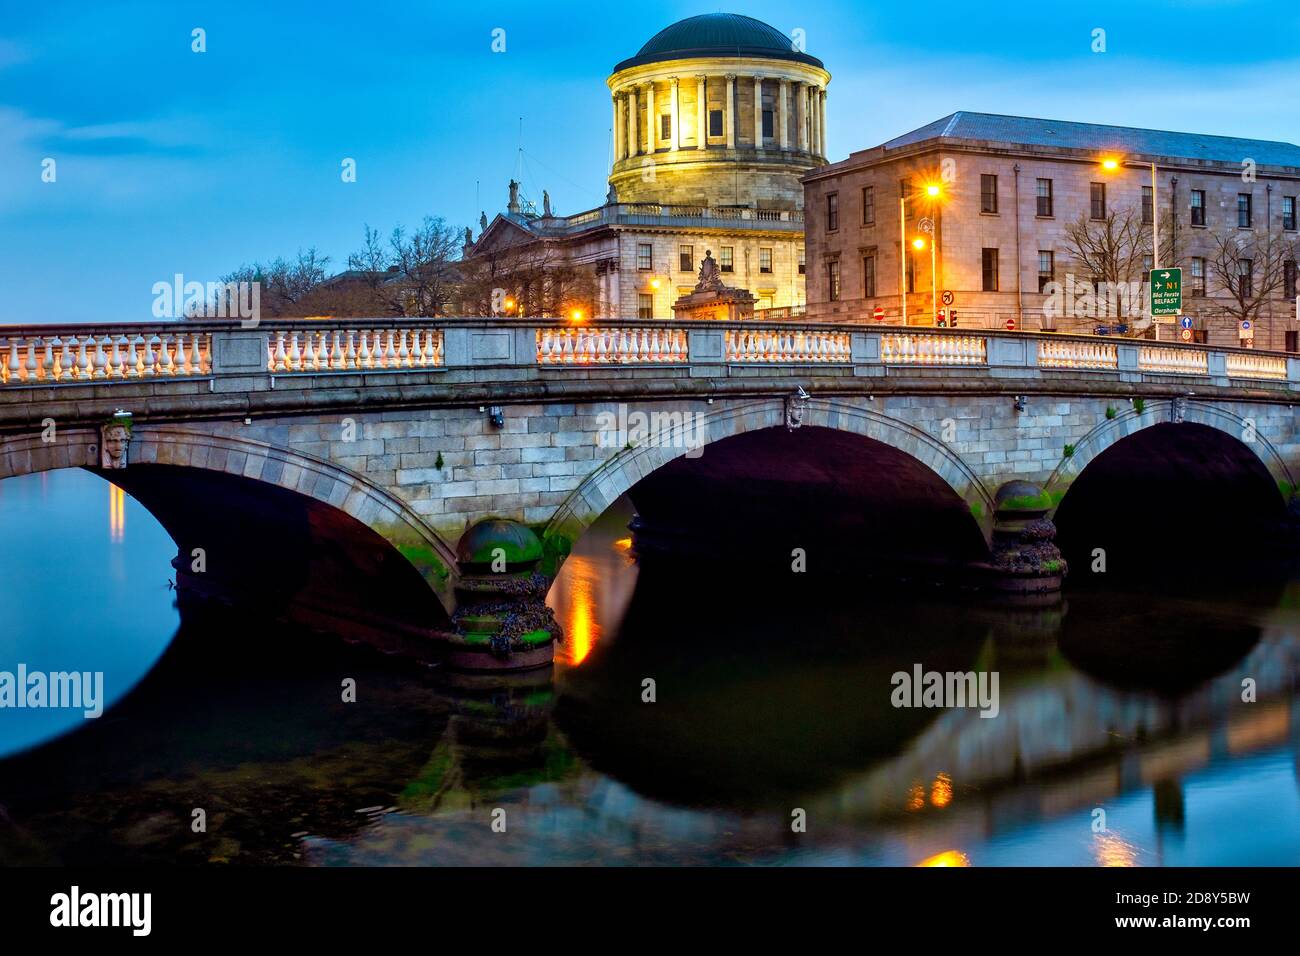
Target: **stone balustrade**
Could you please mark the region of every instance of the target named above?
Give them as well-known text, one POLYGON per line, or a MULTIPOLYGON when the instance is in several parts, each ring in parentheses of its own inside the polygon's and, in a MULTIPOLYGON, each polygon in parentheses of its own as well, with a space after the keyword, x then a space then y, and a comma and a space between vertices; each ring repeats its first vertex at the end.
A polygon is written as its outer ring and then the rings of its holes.
POLYGON ((656 364, 685 362, 687 355, 687 331, 681 328, 548 328, 536 330, 537 363, 543 365, 606 364, 656 364))
POLYGON ((3 339, 3 362, 0 366, 0 384, 8 385, 191 376, 205 375, 211 372, 210 334, 177 329, 127 330, 119 333, 71 332, 9 336, 3 339))
POLYGON ((1141 345, 1138 350, 1138 367, 1141 371, 1148 372, 1173 374, 1208 375, 1208 355, 1205 350, 1176 347, 1141 345))
POLYGON ((851 361, 851 338, 850 333, 818 330, 801 330, 735 329, 725 331, 725 353, 728 361, 734 362, 819 363, 827 362, 844 363, 851 361))
POLYGON ((982 365, 988 362, 985 336, 960 334, 906 333, 887 333, 882 336, 881 349, 882 360, 887 364, 910 365, 982 365))
POLYGON ((1038 363, 1040 367, 1068 369, 1093 369, 1114 370, 1119 368, 1118 347, 1112 343, 1071 340, 1040 340, 1038 344, 1038 363))
POLYGON ((1288 362, 1284 356, 1247 352, 1230 352, 1225 355, 1226 372, 1230 377, 1286 381, 1288 375, 1288 362))
POLYGON ((267 370, 273 372, 368 370, 396 370, 437 367, 442 364, 443 340, 442 330, 429 328, 347 329, 336 328, 323 330, 273 331, 267 335, 267 370))
POLYGON ((724 366, 850 366, 856 375, 900 375, 930 367, 995 378, 1034 377, 1046 380, 1073 373, 1169 384, 1171 377, 1204 379, 1207 385, 1244 385, 1300 391, 1300 358, 1281 353, 1051 333, 883 327, 876 324, 816 323, 785 316, 780 322, 626 322, 602 319, 599 324, 572 326, 554 320, 424 319, 279 320, 249 329, 234 323, 139 323, 116 326, 0 326, 0 386, 109 384, 133 380, 212 377, 217 391, 262 387, 246 376, 273 376, 430 372, 485 366, 553 368, 560 366, 690 366, 693 376, 729 375, 724 366))

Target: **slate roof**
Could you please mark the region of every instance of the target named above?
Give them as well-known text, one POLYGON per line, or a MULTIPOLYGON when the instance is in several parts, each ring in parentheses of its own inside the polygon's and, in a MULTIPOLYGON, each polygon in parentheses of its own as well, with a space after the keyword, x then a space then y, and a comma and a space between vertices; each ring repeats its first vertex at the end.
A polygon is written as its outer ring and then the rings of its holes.
POLYGON ((1300 168, 1300 146, 1284 142, 1156 130, 963 111, 959 111, 884 143, 886 150, 913 144, 937 137, 959 140, 1049 146, 1133 155, 1205 160, 1237 164, 1248 158, 1260 165, 1281 166, 1300 168))

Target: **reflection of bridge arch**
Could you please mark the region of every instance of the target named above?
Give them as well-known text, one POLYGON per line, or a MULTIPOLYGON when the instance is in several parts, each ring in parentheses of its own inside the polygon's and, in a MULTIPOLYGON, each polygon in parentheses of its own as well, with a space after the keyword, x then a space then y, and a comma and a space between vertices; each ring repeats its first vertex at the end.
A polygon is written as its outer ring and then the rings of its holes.
MULTIPOLYGON (((445 608, 450 608, 456 567, 454 552, 398 498, 381 487, 347 469, 315 457, 261 442, 168 426, 136 426, 131 437, 127 468, 121 472, 100 472, 99 430, 86 428, 59 430, 55 441, 46 443, 37 436, 14 436, 0 442, 0 479, 70 467, 88 468, 130 486, 132 476, 151 466, 168 466, 224 475, 296 494, 342 514, 369 530, 401 554, 435 593, 445 608)), ((209 502, 192 502, 196 512, 211 507, 209 502)))
MULTIPOLYGON (((612 503, 646 477, 683 456, 689 451, 688 440, 700 435, 706 447, 722 440, 766 429, 786 427, 786 399, 771 398, 730 405, 702 413, 703 430, 689 422, 667 429, 654 439, 621 450, 588 475, 558 508, 546 529, 546 536, 575 541, 612 503)), ((923 430, 861 404, 840 400, 811 398, 804 409, 800 427, 824 428, 867 438, 907 455, 934 474, 966 505, 987 545, 991 537, 994 508, 994 498, 973 469, 952 449, 923 430)))
MULTIPOLYGON (((1154 426, 1174 422, 1176 403, 1172 401, 1148 402, 1141 414, 1135 411, 1104 420, 1075 443, 1073 453, 1062 460, 1044 486, 1055 506, 1090 463, 1120 441, 1154 426)), ((1268 472, 1285 503, 1296 489, 1295 482, 1280 452, 1264 435, 1261 430, 1223 405, 1187 400, 1182 402, 1181 422, 1206 426, 1230 438, 1234 443, 1252 452, 1268 472), (1253 440, 1244 440, 1248 434, 1253 440)))

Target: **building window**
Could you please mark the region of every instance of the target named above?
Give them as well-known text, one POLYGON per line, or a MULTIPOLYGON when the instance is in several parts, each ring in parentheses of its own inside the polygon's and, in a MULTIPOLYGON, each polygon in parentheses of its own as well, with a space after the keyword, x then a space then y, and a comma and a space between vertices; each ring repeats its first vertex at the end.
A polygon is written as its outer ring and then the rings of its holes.
POLYGON ((637 269, 640 271, 650 271, 652 268, 652 245, 648 243, 637 243, 637 269))
POLYGON ((866 186, 862 188, 862 221, 863 225, 874 225, 875 219, 874 186, 866 186))
POLYGON ((830 301, 838 301, 840 297, 840 279, 839 262, 835 260, 827 262, 828 297, 830 301))
POLYGON ((1191 190, 1191 224, 1194 226, 1205 226, 1206 220, 1205 190, 1191 190))
POLYGON ((1286 260, 1283 265, 1283 275, 1284 297, 1292 299, 1297 298, 1297 262, 1294 260, 1286 260))
POLYGON ((870 255, 863 258, 863 274, 864 286, 863 290, 864 296, 870 298, 876 296, 876 259, 874 255, 870 255))
POLYGON ((774 138, 774 120, 773 111, 769 109, 764 109, 762 113, 762 136, 766 139, 774 138))
POLYGON ((1037 183, 1037 216, 1049 218, 1054 216, 1053 205, 1053 179, 1038 178, 1037 183))
POLYGON ((1296 197, 1292 196, 1284 196, 1282 199, 1282 222, 1284 230, 1293 231, 1297 230, 1296 205, 1296 197))
POLYGON ((759 261, 760 273, 765 273, 770 274, 773 270, 773 250, 769 247, 760 247, 759 252, 759 261))
POLYGON ((1090 186, 1090 218, 1094 220, 1104 220, 1106 216, 1106 183, 1092 182, 1090 186))
POLYGON ((661 114, 660 119, 661 133, 660 140, 671 140, 671 116, 668 114, 661 114))
POLYGON ((642 293, 638 295, 638 318, 644 320, 648 320, 653 318, 653 294, 642 293))
POLYGON ((1245 258, 1238 261, 1238 272, 1239 282, 1237 294, 1240 299, 1250 299, 1253 295, 1253 260, 1245 258))
POLYGON ((805 250, 803 247, 799 247, 797 256, 798 260, 798 274, 803 276, 806 272, 805 250))
POLYGON ((906 266, 906 288, 908 293, 914 293, 916 284, 916 256, 912 250, 908 249, 905 260, 906 266))
POLYGON ((723 110, 709 110, 709 136, 719 137, 724 135, 723 120, 723 110))
POLYGON ((992 174, 981 174, 981 213, 998 214, 997 176, 992 174))
POLYGON ((693 249, 693 245, 682 245, 679 247, 680 269, 683 272, 692 273, 695 271, 693 249))
POLYGON ((1206 260, 1201 257, 1194 257, 1191 261, 1191 296, 1196 297, 1204 297, 1206 293, 1206 260))
POLYGON ((907 177, 900 179, 900 196, 905 199, 909 198, 912 193, 912 181, 911 177, 907 177))
POLYGON ((1054 252, 1041 250, 1038 253, 1038 292, 1044 293, 1048 284, 1054 281, 1054 252))
POLYGON ((827 220, 827 227, 828 231, 836 231, 838 228, 838 193, 831 193, 826 196, 827 220))
POLYGON ((1238 198, 1238 226, 1244 228, 1249 228, 1252 224, 1252 195, 1249 193, 1239 193, 1238 198))
POLYGON ((983 248, 982 253, 982 291, 998 291, 998 268, 999 250, 995 248, 983 248))
POLYGON ((734 248, 730 246, 722 246, 720 249, 720 271, 724 273, 730 273, 734 271, 734 248))
POLYGON ((1152 224, 1154 212, 1153 205, 1153 191, 1151 186, 1142 186, 1142 222, 1145 224, 1152 224))

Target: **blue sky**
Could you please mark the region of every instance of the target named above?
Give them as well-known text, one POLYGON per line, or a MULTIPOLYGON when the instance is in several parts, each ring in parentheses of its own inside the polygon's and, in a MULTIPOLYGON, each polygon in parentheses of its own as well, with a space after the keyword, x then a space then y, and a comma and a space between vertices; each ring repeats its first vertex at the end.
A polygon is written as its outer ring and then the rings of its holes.
POLYGON ((756 16, 785 31, 805 29, 808 51, 824 60, 833 75, 828 102, 829 151, 832 161, 959 109, 1300 141, 1300 8, 1292 2, 1103 2, 1001 6, 982 2, 903 4, 735 2, 719 8, 690 3, 331 3, 21 3, 0 0, 0 322, 147 320, 155 283, 178 273, 207 282, 238 265, 316 245, 340 270, 368 223, 383 230, 433 214, 464 226, 503 207, 523 142, 523 193, 539 202, 546 187, 561 214, 601 204, 608 169, 610 105, 604 81, 613 66, 669 22, 720 9, 756 16), (207 53, 191 53, 191 30, 206 30, 207 53), (506 53, 490 52, 492 29, 506 29, 506 53), (56 159, 57 182, 41 182, 41 161, 56 159), (357 182, 339 177, 344 157, 357 160, 357 182), (1106 30, 1106 53, 1092 53, 1093 29, 1106 30))

